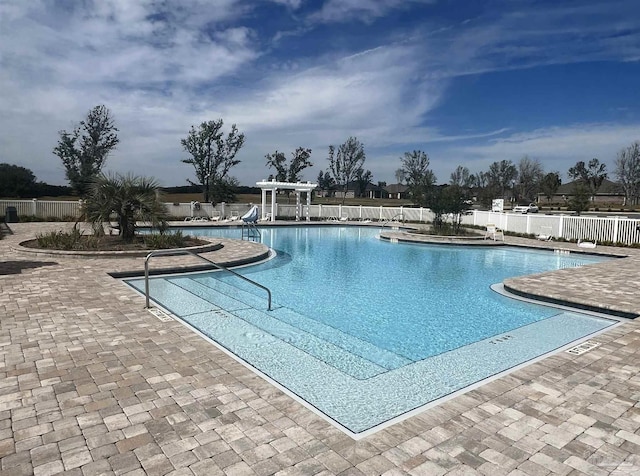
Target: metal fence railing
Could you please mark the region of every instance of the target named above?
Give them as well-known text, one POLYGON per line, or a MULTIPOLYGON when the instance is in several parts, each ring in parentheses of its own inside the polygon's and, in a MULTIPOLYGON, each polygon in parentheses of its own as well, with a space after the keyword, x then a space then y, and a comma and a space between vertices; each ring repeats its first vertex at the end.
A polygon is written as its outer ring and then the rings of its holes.
MULTIPOLYGON (((620 216, 602 217, 558 215, 501 213, 475 210, 470 214, 462 217, 462 224, 484 227, 488 224, 494 224, 508 232, 528 234, 543 234, 570 240, 580 239, 629 245, 640 242, 640 220, 620 216)), ((282 219, 302 219, 321 220, 340 219, 384 222, 400 215, 405 222, 426 223, 432 221, 434 214, 427 208, 388 207, 333 205, 286 204, 276 204, 276 217, 282 219)), ((5 216, 7 206, 15 207, 19 216, 34 216, 43 219, 61 219, 80 216, 82 201, 56 201, 31 199, 33 200, 0 200, 0 216, 5 216)), ((191 202, 189 203, 166 203, 169 215, 175 219, 181 220, 187 217, 216 217, 222 219, 234 216, 242 216, 253 205, 244 203, 218 204, 191 202)), ((263 216, 271 211, 270 204, 266 204, 263 216)))

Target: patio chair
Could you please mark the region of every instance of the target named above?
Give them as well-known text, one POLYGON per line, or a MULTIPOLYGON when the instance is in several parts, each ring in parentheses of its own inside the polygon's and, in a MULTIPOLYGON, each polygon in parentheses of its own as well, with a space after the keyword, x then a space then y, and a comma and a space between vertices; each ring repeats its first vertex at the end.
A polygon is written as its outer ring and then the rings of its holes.
POLYGON ((486 226, 486 230, 484 238, 485 240, 490 237, 491 238, 495 241, 499 239, 504 242, 504 234, 502 230, 498 228, 495 224, 487 224, 486 226))
POLYGON ((227 221, 239 221, 240 219, 240 217, 239 212, 235 211, 232 211, 227 221))
POLYGON ((596 248, 597 244, 597 241, 592 242, 584 241, 580 240, 582 239, 578 239, 577 246, 581 248, 586 248, 591 249, 596 248))
POLYGON ((552 228, 550 227, 540 227, 540 231, 539 233, 535 235, 536 239, 543 241, 551 241, 553 237, 552 234, 552 228))

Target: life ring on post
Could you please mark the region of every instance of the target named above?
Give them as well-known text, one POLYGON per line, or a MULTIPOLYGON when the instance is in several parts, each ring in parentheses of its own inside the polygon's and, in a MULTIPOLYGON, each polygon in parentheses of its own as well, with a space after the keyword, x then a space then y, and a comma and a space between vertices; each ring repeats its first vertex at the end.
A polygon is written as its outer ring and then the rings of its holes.
POLYGON ((201 209, 201 205, 200 202, 196 201, 194 202, 193 203, 193 208, 194 210, 199 211, 201 209))

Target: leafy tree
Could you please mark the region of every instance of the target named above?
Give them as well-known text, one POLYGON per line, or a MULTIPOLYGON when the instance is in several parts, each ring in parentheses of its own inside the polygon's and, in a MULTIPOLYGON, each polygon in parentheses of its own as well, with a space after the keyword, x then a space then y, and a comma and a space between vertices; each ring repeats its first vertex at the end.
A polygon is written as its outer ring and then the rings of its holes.
POLYGON ((327 191, 332 189, 336 186, 335 181, 329 172, 327 171, 324 172, 320 171, 317 179, 318 185, 321 190, 327 191))
POLYGON ((368 170, 364 171, 361 167, 357 172, 355 182, 358 188, 357 193, 357 197, 362 197, 368 184, 371 183, 372 175, 371 171, 368 170))
POLYGON ((515 165, 511 161, 503 160, 499 162, 495 162, 491 164, 488 173, 488 184, 490 188, 500 194, 500 198, 505 198, 505 192, 513 183, 516 179, 518 173, 515 165))
POLYGON ((276 170, 275 180, 282 182, 299 182, 301 179, 301 173, 304 169, 313 165, 309 159, 311 155, 311 149, 307 148, 299 147, 292 153, 292 159, 287 167, 285 154, 276 150, 273 154, 267 154, 265 157, 267 162, 267 166, 276 170))
POLYGON ((625 195, 625 204, 630 205, 638 204, 640 200, 640 142, 636 141, 631 146, 621 150, 618 154, 615 164, 616 168, 615 173, 625 195))
POLYGON ((542 164, 536 159, 531 159, 526 155, 521 158, 518 164, 518 179, 520 190, 520 199, 529 202, 534 201, 536 194, 540 188, 540 184, 544 176, 542 164))
POLYGON ((13 198, 21 198, 33 196, 36 189, 36 177, 30 169, 23 167, 6 163, 0 164, 0 197, 13 198))
POLYGON ((568 209, 576 212, 577 215, 579 215, 584 211, 588 210, 589 206, 590 198, 590 191, 587 185, 582 181, 576 181, 573 189, 573 193, 568 203, 568 209))
POLYGON ((110 112, 103 104, 93 108, 72 132, 59 131, 60 139, 52 152, 62 160, 66 173, 66 177, 74 191, 82 196, 86 194, 93 179, 100 173, 108 155, 115 148, 119 141, 115 124, 110 112))
POLYGON ((409 193, 414 203, 419 206, 429 206, 432 188, 436 181, 436 176, 429 168, 429 156, 424 152, 417 149, 412 152, 407 152, 401 157, 402 167, 407 183, 409 193))
POLYGON ((181 140, 184 150, 190 154, 190 158, 181 160, 182 162, 193 165, 198 183, 188 180, 191 185, 200 185, 203 193, 204 202, 213 202, 228 195, 228 191, 234 182, 227 177, 231 168, 241 162, 234 158, 244 143, 245 137, 243 133, 239 133, 234 123, 225 139, 222 130, 224 120, 220 120, 203 122, 198 128, 192 126, 186 138, 181 140))
POLYGON ((561 184, 561 180, 559 172, 550 172, 545 175, 542 179, 540 183, 540 187, 549 203, 554 196, 561 184))
POLYGON ((607 177, 606 164, 601 164, 597 158, 592 158, 587 165, 582 161, 577 162, 575 166, 569 169, 568 174, 573 180, 581 181, 586 187, 592 200, 593 200, 603 182, 607 177))
POLYGON ((483 206, 487 207, 491 205, 493 199, 497 193, 493 188, 489 186, 489 172, 480 172, 473 175, 473 183, 476 190, 475 192, 477 196, 478 200, 483 206))
POLYGON ((346 142, 339 146, 336 153, 334 145, 329 146, 329 170, 337 185, 342 186, 344 190, 342 204, 345 202, 348 184, 354 180, 358 172, 362 167, 366 158, 363 145, 356 137, 349 137, 346 142))
POLYGON ((464 188, 458 185, 448 185, 450 186, 432 187, 429 201, 431 210, 434 214, 433 225, 434 232, 445 235, 448 225, 444 217, 450 215, 452 218, 453 234, 459 234, 463 213, 469 209, 469 205, 467 204, 468 194, 464 188))
POLYGON ((135 237, 136 221, 142 221, 151 222, 154 227, 158 227, 163 231, 166 227, 166 221, 168 217, 168 212, 161 198, 160 187, 154 179, 129 175, 107 175, 101 174, 94 179, 89 188, 89 193, 83 209, 87 218, 93 225, 94 230, 102 230, 103 223, 110 221, 111 215, 115 215, 119 230, 119 235, 123 241, 130 242, 135 237))

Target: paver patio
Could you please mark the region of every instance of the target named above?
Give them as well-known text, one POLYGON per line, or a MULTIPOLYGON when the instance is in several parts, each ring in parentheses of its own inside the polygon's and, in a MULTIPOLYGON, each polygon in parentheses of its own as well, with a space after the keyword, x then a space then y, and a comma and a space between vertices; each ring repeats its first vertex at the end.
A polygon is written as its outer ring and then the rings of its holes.
MULTIPOLYGON (((98 474, 205 475, 508 475, 640 475, 640 323, 630 320, 595 339, 603 345, 577 357, 561 351, 360 440, 354 440, 176 321, 163 322, 144 309, 144 299, 106 273, 143 268, 143 258, 77 258, 57 256, 36 256, 15 251, 16 244, 44 230, 60 228, 61 224, 23 223, 11 225, 15 234, 0 241, 0 475, 98 474)), ((640 250, 613 250, 631 257, 581 268, 509 280, 509 285, 535 294, 640 314, 640 250)), ((259 245, 225 242, 224 249, 210 253, 215 260, 231 260, 262 251, 259 245)), ((507 241, 535 246, 550 245, 507 237, 507 241)), ((186 258, 167 258, 173 264, 186 258)))

